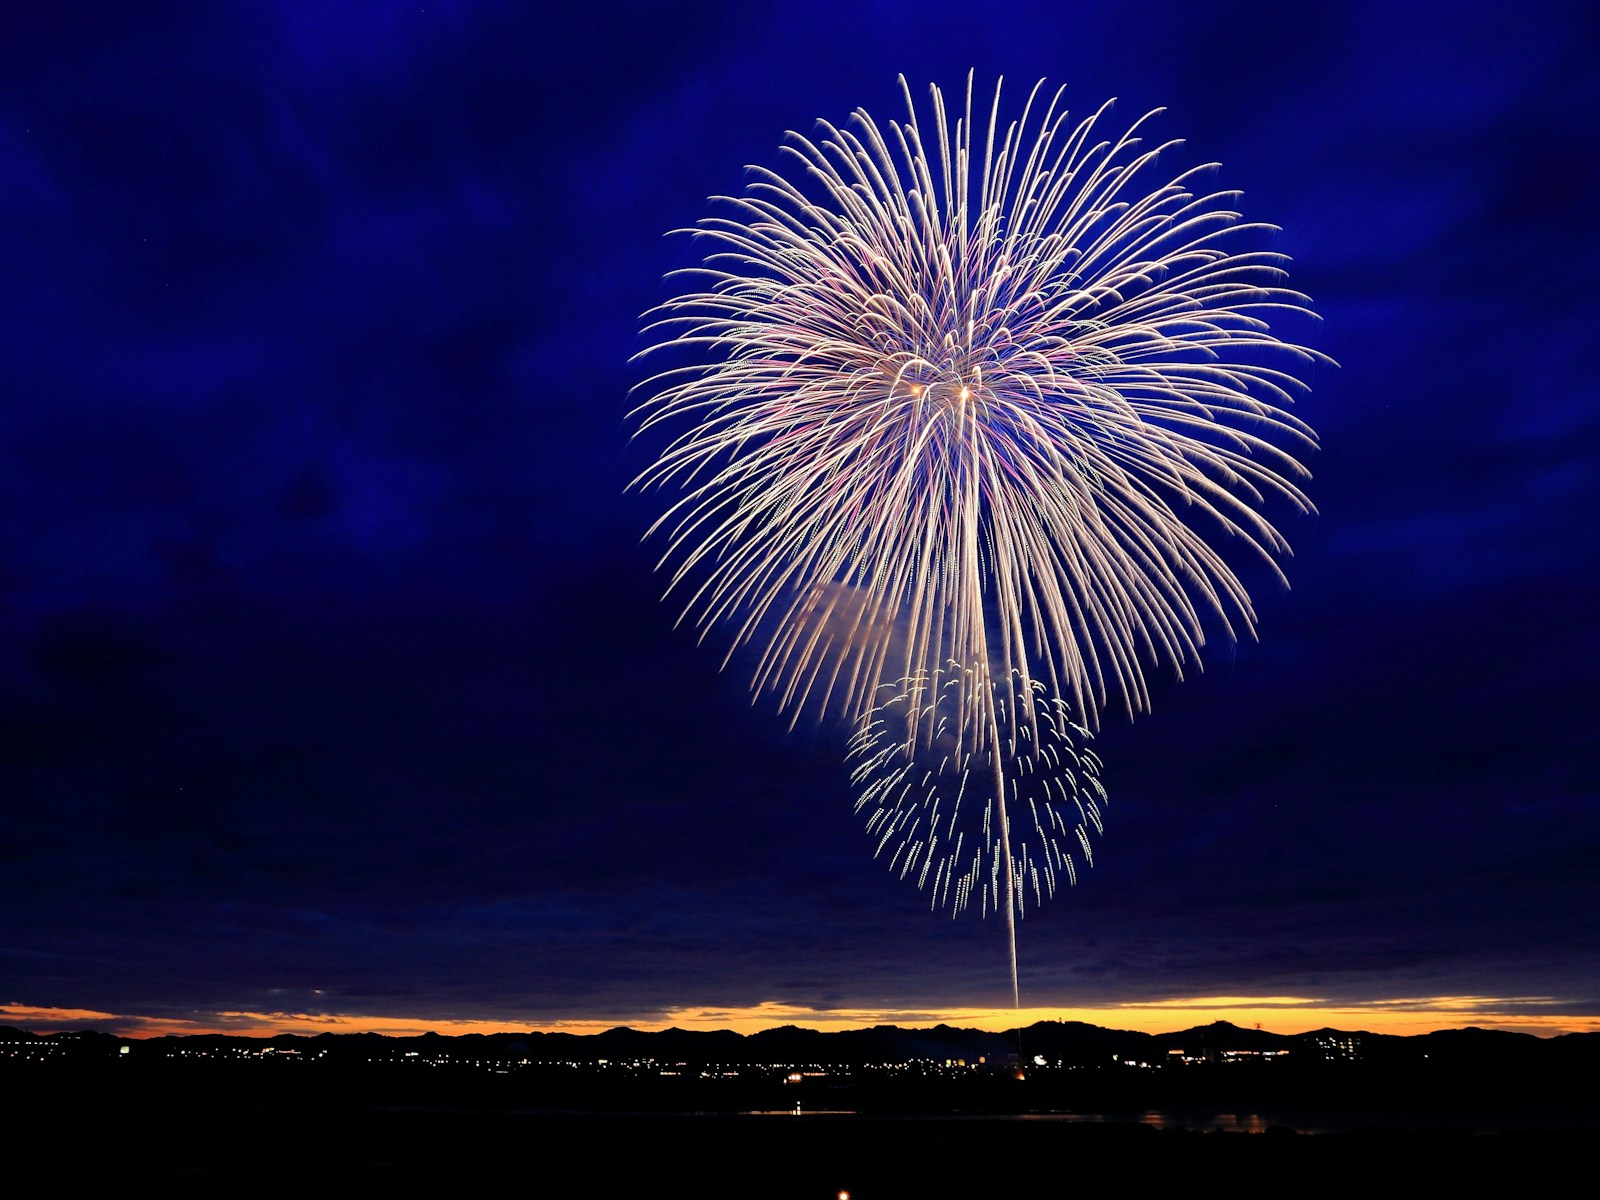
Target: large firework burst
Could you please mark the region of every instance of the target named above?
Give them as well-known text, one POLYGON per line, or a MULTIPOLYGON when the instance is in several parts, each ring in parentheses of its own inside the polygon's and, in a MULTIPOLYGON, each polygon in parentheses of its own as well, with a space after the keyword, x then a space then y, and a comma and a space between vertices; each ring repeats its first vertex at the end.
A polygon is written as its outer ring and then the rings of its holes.
POLYGON ((1195 665, 1208 630, 1235 638, 1255 627, 1247 590, 1214 546, 1231 543, 1270 565, 1288 546, 1262 511, 1275 503, 1306 511, 1298 454, 1313 444, 1311 431, 1286 411, 1316 353, 1273 336, 1266 319, 1277 310, 1310 315, 1308 299, 1284 286, 1284 256, 1251 247, 1265 226, 1243 223, 1230 193, 1203 189, 1209 165, 1151 184, 1158 156, 1178 143, 1147 145, 1140 134, 1153 112, 1112 138, 1100 135, 1109 104, 1077 123, 1036 85, 1015 121, 1001 121, 999 88, 977 121, 970 78, 962 111, 953 117, 936 87, 926 123, 902 78, 908 117, 884 126, 860 110, 843 129, 822 122, 817 139, 789 135, 793 179, 753 166, 750 185, 690 231, 713 245, 690 290, 649 314, 650 351, 686 347, 695 362, 656 373, 632 419, 639 430, 664 425, 674 438, 635 483, 679 492, 653 530, 687 618, 755 651, 754 685, 791 710, 828 706, 861 723, 902 680, 939 702, 900 705, 908 761, 936 737, 953 738, 955 759, 992 764, 988 826, 998 828, 995 905, 1012 921, 1019 903, 1003 764, 1040 739, 1037 716, 1058 701, 1090 729, 1108 704, 1133 714, 1148 703, 1146 671, 1195 665), (1015 702, 1041 690, 1053 703, 1015 702))

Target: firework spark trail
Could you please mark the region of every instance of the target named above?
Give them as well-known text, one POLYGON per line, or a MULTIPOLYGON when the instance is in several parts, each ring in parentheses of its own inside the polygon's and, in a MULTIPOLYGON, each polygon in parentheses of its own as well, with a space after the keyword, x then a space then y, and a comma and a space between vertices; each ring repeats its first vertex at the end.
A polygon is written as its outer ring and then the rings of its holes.
MULTIPOLYGON (((1314 446, 1312 431, 1286 411, 1317 353, 1272 335, 1269 316, 1311 313, 1307 298, 1286 288, 1283 256, 1248 248, 1250 235, 1273 227, 1243 223, 1230 193, 1202 190, 1203 166, 1148 187, 1157 157, 1177 142, 1147 147, 1139 134, 1153 113, 1112 139, 1099 136, 1108 105, 1077 123, 1036 85, 1015 122, 1000 120, 1000 88, 977 122, 970 77, 963 110, 953 117, 936 87, 928 124, 903 79, 908 119, 881 126, 861 110, 844 129, 822 122, 816 141, 792 133, 784 150, 799 169, 795 181, 755 166, 744 196, 715 198, 721 209, 689 231, 713 244, 703 266, 681 273, 698 282, 649 314, 650 353, 673 347, 700 361, 663 370, 639 386, 649 395, 629 416, 638 432, 663 427, 672 439, 634 484, 680 492, 652 529, 686 619, 755 651, 754 692, 771 693, 794 720, 805 707, 863 719, 887 681, 924 680, 962 754, 989 755, 1007 927, 1019 903, 1001 762, 1038 734, 1033 704, 1002 707, 990 680, 1015 680, 1017 696, 1041 684, 1092 729, 1108 705, 1132 714, 1148 706, 1147 670, 1198 665, 1208 626, 1233 639, 1253 631, 1255 615, 1243 584, 1211 543, 1234 543, 1270 566, 1288 546, 1261 510, 1276 503, 1309 512, 1298 453, 1314 446)), ((932 738, 931 711, 907 722, 908 748, 932 738)))

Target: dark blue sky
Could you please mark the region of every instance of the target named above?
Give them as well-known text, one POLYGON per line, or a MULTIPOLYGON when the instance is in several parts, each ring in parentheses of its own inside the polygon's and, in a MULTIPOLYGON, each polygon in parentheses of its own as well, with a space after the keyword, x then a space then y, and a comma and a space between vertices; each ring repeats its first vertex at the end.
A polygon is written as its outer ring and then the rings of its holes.
POLYGON ((1269 222, 1325 321, 1313 343, 1336 360, 1298 411, 1322 436, 1309 489, 1320 515, 1289 522, 1291 592, 1260 581, 1261 643, 1216 651, 1205 676, 1157 687, 1154 713, 1101 735, 1111 807, 1095 870, 1021 927, 1023 1003, 1062 1007, 1191 996, 1488 997, 1493 1011, 1600 1017, 1597 501, 1600 465, 1594 354, 1600 296, 1600 26, 1586 3, 1504 4, 1475 17, 1453 4, 1104 3, 885 4, 818 6, 454 4, 24 6, 0 46, 0 1003, 151 1016, 277 1011, 540 1022, 770 1003, 932 1013, 1008 1002, 1001 927, 937 915, 870 856, 829 731, 790 733, 674 621, 640 540, 656 502, 621 492, 647 459, 623 426, 641 312, 671 294, 662 274, 694 259, 688 239, 666 239, 818 117, 900 116, 898 83, 1065 83, 1075 112, 1117 95, 1120 121, 1165 105, 1157 132, 1186 139, 1173 168, 1217 160, 1248 217, 1269 222))

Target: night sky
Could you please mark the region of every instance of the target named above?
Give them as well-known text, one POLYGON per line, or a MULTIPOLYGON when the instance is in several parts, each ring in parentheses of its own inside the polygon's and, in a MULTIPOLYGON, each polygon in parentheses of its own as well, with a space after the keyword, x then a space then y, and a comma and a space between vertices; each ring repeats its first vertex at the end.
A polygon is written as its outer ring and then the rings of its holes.
POLYGON ((1204 675, 1155 682, 1153 714, 1108 721, 1098 741, 1111 801, 1095 868, 1019 928, 1023 1005, 1125 1027, 1182 1028, 1210 1010, 1266 1011, 1268 1028, 1375 1027, 1396 1010, 1434 1023, 1600 1029, 1599 438, 1594 349, 1600 333, 1600 16, 1583 0, 1502 4, 1474 17, 1458 4, 1092 3, 741 3, 727 5, 462 3, 23 5, 7 15, 0 70, 0 1020, 40 1029, 466 1028, 966 1019, 1010 1004, 1002 926, 938 913, 879 862, 851 807, 837 728, 793 731, 665 607, 644 532, 661 501, 623 491, 649 458, 624 421, 643 311, 672 295, 663 273, 696 260, 683 228, 818 118, 902 115, 897 73, 924 88, 1065 83, 1075 113, 1117 95, 1114 126, 1165 105, 1156 133, 1186 139, 1161 169, 1216 161, 1249 218, 1268 222, 1323 319, 1310 342, 1332 359, 1296 412, 1318 430, 1310 518, 1287 517, 1289 590, 1254 572, 1260 643, 1212 646, 1204 675))

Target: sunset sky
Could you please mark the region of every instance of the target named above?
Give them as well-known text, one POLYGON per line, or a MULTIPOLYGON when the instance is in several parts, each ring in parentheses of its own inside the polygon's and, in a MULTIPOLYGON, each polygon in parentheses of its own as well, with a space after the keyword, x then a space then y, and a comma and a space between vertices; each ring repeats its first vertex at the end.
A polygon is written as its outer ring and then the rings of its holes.
POLYGON ((939 913, 880 862, 852 809, 836 727, 795 729, 748 695, 748 663, 675 623, 642 536, 660 500, 622 491, 648 460, 625 426, 642 312, 672 294, 663 274, 696 261, 684 228, 819 118, 901 117, 900 72, 914 89, 1064 84, 1075 113, 1116 95, 1115 126, 1160 106, 1172 172, 1211 161, 1249 219, 1268 222, 1323 319, 1312 344, 1332 358, 1297 411, 1322 437, 1308 488, 1318 515, 1287 521, 1289 590, 1254 572, 1260 642, 1212 646, 1204 675, 1154 678, 1152 714, 1108 720, 1096 743, 1111 801, 1094 868, 1018 928, 1023 1015, 1161 1031, 1223 1018, 1287 1033, 1323 1025, 1403 1032, 1474 1023, 1543 1033, 1600 1028, 1599 394, 1592 352, 1600 325, 1600 17, 1588 3, 1455 4, 1099 3, 860 3, 843 4, 31 4, 9 15, 0 68, 0 1024, 129 1032, 567 1029, 1014 1023, 1002 926, 939 913))

